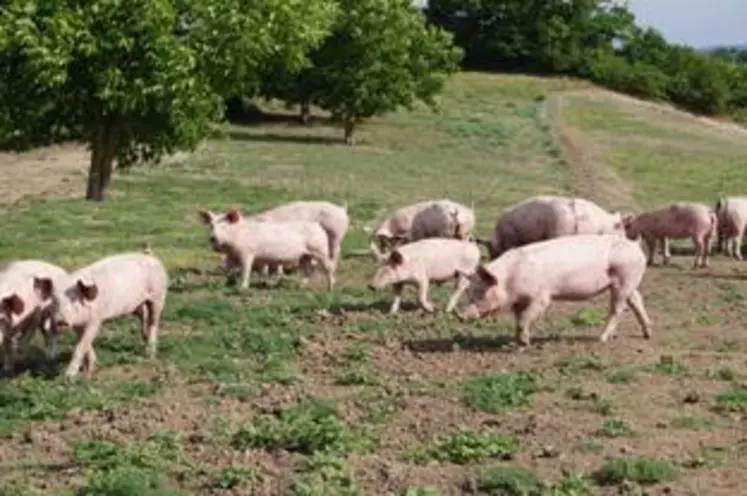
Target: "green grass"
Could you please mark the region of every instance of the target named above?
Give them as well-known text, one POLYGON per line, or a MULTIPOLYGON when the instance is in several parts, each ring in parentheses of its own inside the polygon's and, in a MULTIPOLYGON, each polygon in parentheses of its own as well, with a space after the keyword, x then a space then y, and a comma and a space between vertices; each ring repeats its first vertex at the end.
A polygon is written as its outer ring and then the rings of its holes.
MULTIPOLYGON (((435 114, 421 107, 365 122, 355 148, 340 144, 341 130, 322 124, 261 123, 228 127, 229 141, 211 141, 186 160, 116 174, 108 201, 95 204, 68 197, 30 195, 1 213, 0 260, 39 257, 72 269, 113 253, 138 249, 147 241, 168 268, 171 282, 155 360, 146 359, 136 317, 106 322, 95 344, 99 366, 92 380, 67 384, 59 378, 75 339, 65 336, 60 362, 50 371, 40 365, 39 340, 27 368, 0 383, 0 494, 46 494, 149 495, 218 493, 324 495, 463 494, 466 484, 489 494, 596 495, 600 481, 663 480, 666 471, 653 462, 610 462, 605 479, 593 478, 586 468, 602 466, 602 456, 618 455, 621 444, 640 457, 656 460, 658 447, 667 446, 674 459, 693 461, 688 469, 706 487, 722 481, 706 470, 718 450, 700 453, 688 448, 708 436, 730 440, 744 422, 747 338, 740 265, 716 256, 711 269, 691 274, 676 249, 672 266, 648 268, 640 290, 654 325, 652 340, 643 342, 631 312, 621 314, 617 338, 602 346, 597 339, 607 311, 608 296, 581 303, 554 302, 532 332, 537 342, 524 351, 513 348, 514 324, 511 313, 467 323, 441 312, 428 316, 405 305, 396 317, 381 312, 392 296, 365 288, 376 267, 370 258, 353 255, 367 246, 366 228, 395 208, 420 200, 447 197, 475 207, 478 236, 487 238, 501 209, 534 194, 590 195, 606 206, 607 193, 624 192, 638 208, 682 198, 713 203, 717 195, 747 190, 744 145, 734 135, 676 120, 586 92, 587 85, 568 79, 464 73, 451 80, 435 114), (246 293, 227 286, 196 213, 198 208, 221 210, 236 204, 249 214, 297 198, 346 202, 351 219, 335 290, 327 293, 319 276, 303 287, 295 274, 269 286, 255 276, 246 293), (619 175, 619 184, 594 184, 579 178, 573 153, 565 154, 556 132, 571 126, 590 165, 619 175), (566 98, 560 115, 553 112, 557 95, 565 90, 582 90, 566 98), (694 391, 699 401, 683 402, 683 388, 694 391)), ((742 452, 733 445, 717 460, 724 471, 739 475, 742 452)), ((442 310, 451 287, 432 287, 433 302, 442 310)), ((674 494, 693 492, 687 478, 668 480, 674 494)), ((279 112, 278 102, 260 102, 266 110, 279 112)), ((744 474, 728 482, 747 486, 744 474)))
POLYGON ((609 461, 604 463, 601 468, 594 473, 594 478, 597 483, 601 485, 615 485, 620 484, 626 481, 646 485, 670 481, 676 479, 679 475, 677 470, 667 461, 643 458, 622 458, 609 461))

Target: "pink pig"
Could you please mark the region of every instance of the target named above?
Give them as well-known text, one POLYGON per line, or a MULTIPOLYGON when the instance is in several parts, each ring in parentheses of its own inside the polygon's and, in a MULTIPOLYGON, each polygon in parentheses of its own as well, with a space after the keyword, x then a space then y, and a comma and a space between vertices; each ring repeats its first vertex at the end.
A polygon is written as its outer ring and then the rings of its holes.
POLYGON ((742 241, 747 225, 747 197, 734 196, 730 197, 720 198, 715 205, 715 210, 717 217, 718 230, 717 247, 718 251, 722 251, 724 240, 726 241, 726 254, 737 260, 742 260, 742 254, 741 249, 742 241))
POLYGON ((492 262, 478 267, 467 290, 469 304, 460 316, 466 321, 490 314, 510 310, 514 313, 517 325, 517 341, 522 345, 530 345, 530 327, 546 310, 552 301, 580 301, 589 299, 606 291, 610 292, 611 300, 606 322, 600 341, 605 342, 615 333, 619 316, 626 305, 632 309, 647 340, 650 336, 650 322, 638 289, 646 269, 646 258, 640 246, 618 234, 563 236, 509 250, 492 262))
POLYGON ((717 216, 707 205, 691 202, 677 202, 666 206, 639 214, 625 216, 623 222, 627 236, 631 239, 638 239, 642 237, 647 248, 648 254, 647 264, 653 264, 655 248, 658 240, 661 244, 663 253, 664 263, 668 263, 671 257, 668 238, 692 238, 696 253, 693 268, 707 267, 711 238, 716 234, 717 226, 717 216))
POLYGON ((39 260, 20 260, 8 264, 0 274, 0 339, 2 343, 4 355, 4 370, 7 374, 12 370, 14 349, 13 342, 17 336, 20 341, 20 347, 25 353, 36 330, 40 329, 45 341, 47 359, 52 360, 58 356, 58 338, 51 315, 51 299, 42 297, 34 288, 34 277, 44 277, 60 282, 68 275, 65 270, 55 265, 39 260))
POLYGON ((429 283, 455 280, 456 286, 446 308, 446 312, 451 312, 469 283, 468 276, 474 273, 480 259, 479 247, 472 242, 445 238, 428 238, 401 246, 392 251, 388 259, 381 264, 369 286, 373 289, 381 289, 387 286, 393 286, 395 297, 390 309, 390 315, 399 311, 402 289, 405 284, 415 284, 419 293, 418 300, 421 307, 428 312, 434 312, 433 306, 428 300, 429 283))
POLYGON ((140 318, 142 338, 147 342, 147 355, 152 358, 156 355, 158 329, 168 290, 168 277, 166 269, 159 259, 149 253, 124 253, 107 257, 71 273, 59 284, 48 278, 35 278, 34 283, 43 298, 53 297, 55 323, 60 328, 71 328, 77 333, 77 341, 73 355, 65 374, 69 378, 75 377, 83 364, 89 377, 93 372, 96 360, 93 343, 105 322, 123 316, 132 314, 140 318))

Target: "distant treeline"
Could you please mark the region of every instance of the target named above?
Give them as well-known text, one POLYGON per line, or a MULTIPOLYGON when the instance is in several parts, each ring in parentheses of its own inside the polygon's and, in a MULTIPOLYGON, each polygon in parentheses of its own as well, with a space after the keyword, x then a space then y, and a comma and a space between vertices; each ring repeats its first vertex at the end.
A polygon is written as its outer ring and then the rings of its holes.
POLYGON ((618 2, 609 0, 474 0, 467 2, 460 0, 430 0, 426 11, 429 21, 453 33, 456 44, 464 50, 463 67, 482 70, 517 71, 578 76, 622 92, 649 99, 667 101, 693 112, 712 115, 728 115, 747 121, 747 52, 726 48, 702 53, 692 47, 668 43, 658 30, 638 26, 632 13, 618 2))

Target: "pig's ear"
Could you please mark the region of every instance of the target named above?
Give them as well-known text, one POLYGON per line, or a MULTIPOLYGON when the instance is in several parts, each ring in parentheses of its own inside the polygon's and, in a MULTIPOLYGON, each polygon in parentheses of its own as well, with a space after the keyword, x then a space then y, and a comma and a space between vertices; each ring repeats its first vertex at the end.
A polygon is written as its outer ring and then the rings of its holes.
POLYGON ((208 210, 203 209, 199 209, 201 210, 198 210, 198 214, 201 220, 204 224, 210 224, 212 221, 214 216, 212 212, 208 210))
POLYGON ((241 216, 240 212, 235 208, 231 208, 225 215, 226 219, 231 223, 235 223, 239 221, 241 216))
POLYGON ((391 252, 391 253, 388 260, 388 264, 395 267, 400 265, 403 264, 404 260, 402 255, 399 251, 395 250, 391 252))
POLYGON ((622 224, 624 227, 628 227, 633 223, 634 217, 631 213, 626 215, 622 216, 622 224))
POLYGON ((498 282, 496 277, 483 266, 481 265, 476 268, 476 273, 483 282, 489 286, 496 285, 498 282))
POLYGON ((3 310, 5 312, 8 314, 13 314, 18 315, 22 314, 25 308, 23 300, 15 293, 5 298, 0 302, 3 310))
POLYGON ((98 294, 98 288, 96 284, 86 284, 83 280, 78 280, 77 285, 77 289, 81 296, 88 301, 92 301, 97 298, 98 294))
POLYGON ((36 293, 40 296, 42 300, 45 300, 52 297, 54 289, 53 281, 49 278, 42 278, 34 277, 33 282, 33 286, 36 293))

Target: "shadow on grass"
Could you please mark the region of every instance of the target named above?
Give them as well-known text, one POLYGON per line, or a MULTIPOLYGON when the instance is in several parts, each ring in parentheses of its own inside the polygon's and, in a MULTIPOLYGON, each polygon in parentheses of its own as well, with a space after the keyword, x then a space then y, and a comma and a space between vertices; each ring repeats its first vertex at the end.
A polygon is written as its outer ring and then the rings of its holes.
POLYGON ((59 378, 63 369, 66 368, 72 357, 72 350, 61 350, 57 358, 53 361, 47 360, 42 349, 32 346, 28 349, 28 355, 22 359, 16 361, 11 371, 3 375, 3 379, 9 380, 28 373, 33 377, 46 380, 53 380, 59 378))
POLYGON ((303 135, 282 134, 274 133, 255 134, 238 130, 231 130, 227 133, 230 140, 241 141, 275 143, 306 144, 333 145, 345 144, 342 137, 303 135))
MULTIPOLYGON (((410 340, 404 342, 404 346, 414 352, 425 353, 440 353, 453 352, 457 348, 464 351, 479 352, 499 351, 508 353, 518 349, 514 336, 508 335, 485 337, 461 337, 438 339, 410 340)), ((598 336, 563 336, 553 335, 549 336, 532 337, 530 348, 536 347, 551 343, 561 342, 572 343, 591 343, 598 342, 598 336)))
MULTIPOLYGON (((345 302, 335 305, 330 306, 328 310, 331 314, 338 315, 348 312, 365 312, 376 311, 384 314, 388 314, 391 304, 391 300, 384 299, 380 299, 376 301, 362 302, 345 302)), ((401 314, 421 310, 417 303, 410 301, 402 301, 398 315, 401 314)))

